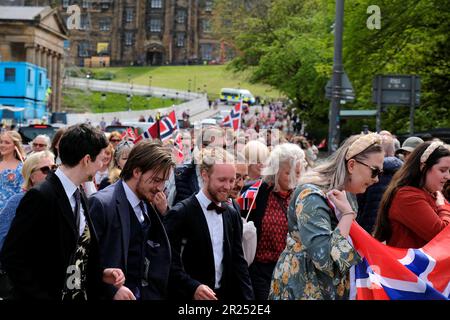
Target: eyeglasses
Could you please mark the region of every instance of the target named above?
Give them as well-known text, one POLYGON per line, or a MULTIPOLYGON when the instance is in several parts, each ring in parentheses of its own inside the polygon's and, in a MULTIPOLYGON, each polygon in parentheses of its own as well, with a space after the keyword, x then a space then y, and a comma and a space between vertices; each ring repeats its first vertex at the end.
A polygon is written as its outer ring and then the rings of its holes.
POLYGON ((57 165, 53 165, 51 166, 42 166, 44 167, 34 169, 33 172, 37 171, 38 170, 39 170, 44 174, 46 175, 47 174, 51 171, 55 171, 57 169, 57 165))
POLYGON ((110 142, 119 142, 122 140, 118 139, 110 139, 110 142))
POLYGON ((33 147, 37 147, 42 148, 47 147, 47 144, 33 143, 32 145, 33 147))
POLYGON ((236 182, 238 182, 242 180, 243 181, 247 180, 248 176, 249 175, 244 175, 236 174, 236 182))
POLYGON ((371 169, 371 178, 375 178, 379 176, 383 173, 383 170, 372 166, 368 165, 367 164, 357 160, 358 159, 353 159, 357 162, 371 169))

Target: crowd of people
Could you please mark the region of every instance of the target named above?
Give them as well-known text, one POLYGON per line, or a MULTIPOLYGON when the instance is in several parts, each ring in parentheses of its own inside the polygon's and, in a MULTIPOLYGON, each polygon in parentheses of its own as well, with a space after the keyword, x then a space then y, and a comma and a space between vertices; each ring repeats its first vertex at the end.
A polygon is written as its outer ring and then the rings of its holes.
POLYGON ((165 142, 145 140, 134 143, 130 137, 113 132, 107 137, 102 131, 85 123, 60 129, 51 142, 47 136, 38 136, 32 141, 30 153, 25 153, 19 133, 7 131, 0 135, 0 297, 15 299, 89 300, 235 300, 352 299, 350 269, 361 260, 348 237, 352 223, 356 221, 378 240, 398 248, 421 248, 450 223, 449 187, 450 169, 450 147, 439 140, 424 141, 417 137, 410 137, 400 146, 389 131, 354 135, 345 140, 337 151, 327 158, 319 159, 317 147, 296 129, 297 119, 292 119, 282 107, 274 105, 263 115, 244 116, 242 132, 238 133, 215 126, 183 132, 183 162, 175 161, 172 138, 165 142), (253 254, 245 250, 244 230, 250 221, 256 229, 253 254))

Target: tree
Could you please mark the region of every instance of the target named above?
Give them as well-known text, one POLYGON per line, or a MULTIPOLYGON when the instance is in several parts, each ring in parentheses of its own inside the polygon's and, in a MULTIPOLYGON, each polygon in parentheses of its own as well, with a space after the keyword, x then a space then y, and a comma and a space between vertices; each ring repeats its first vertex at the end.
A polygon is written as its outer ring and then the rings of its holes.
MULTIPOLYGON (((251 69, 251 80, 273 86, 293 101, 295 107, 311 128, 316 128, 318 135, 327 136, 329 102, 324 97, 324 86, 331 77, 333 52, 333 24, 335 12, 335 3, 324 0, 282 0, 264 1, 258 11, 245 11, 244 0, 218 0, 215 22, 220 17, 228 19, 227 28, 221 29, 241 52, 230 66, 235 70, 251 69), (220 12, 225 8, 231 10, 228 15, 220 12)), ((374 109, 372 101, 372 80, 378 74, 416 74, 421 77, 422 85, 421 105, 417 108, 415 124, 418 131, 440 126, 450 126, 448 114, 449 96, 449 40, 450 2, 434 0, 417 0, 403 1, 381 0, 377 3, 381 10, 381 30, 369 30, 365 24, 369 16, 366 11, 373 1, 367 0, 346 0, 344 23, 344 67, 355 90, 357 101, 345 108, 374 109)), ((406 107, 390 107, 383 115, 382 128, 396 132, 407 131, 409 124, 409 113, 406 107)), ((375 129, 375 119, 348 121, 342 131, 344 135, 359 132, 363 124, 369 124, 371 130, 375 129)))

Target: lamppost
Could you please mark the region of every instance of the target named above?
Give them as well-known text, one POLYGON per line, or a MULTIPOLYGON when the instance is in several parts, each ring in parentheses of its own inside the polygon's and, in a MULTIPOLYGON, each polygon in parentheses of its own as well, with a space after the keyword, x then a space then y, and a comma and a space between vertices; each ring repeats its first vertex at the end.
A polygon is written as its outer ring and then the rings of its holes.
POLYGON ((176 92, 176 100, 178 101, 179 92, 176 92))
POLYGON ((207 86, 205 83, 203 87, 204 87, 204 93, 206 97, 207 95, 207 86))
POLYGON ((162 94, 162 107, 164 107, 164 102, 166 95, 164 94, 162 94))
POLYGON ((126 100, 127 98, 128 110, 129 111, 131 111, 131 103, 132 95, 130 94, 128 94, 126 100))
POLYGON ((90 88, 90 81, 89 81, 91 77, 91 75, 89 71, 86 75, 87 81, 87 89, 89 92, 90 88))
POLYGON ((329 125, 328 148, 328 152, 331 153, 335 152, 339 145, 340 127, 340 121, 339 116, 340 112, 341 86, 341 78, 343 73, 342 50, 343 24, 344 14, 344 0, 336 0, 336 13, 334 35, 334 55, 333 68, 332 91, 332 96, 329 113, 329 125))
POLYGON ((104 104, 106 99, 106 94, 103 92, 102 91, 101 98, 101 110, 103 114, 104 112, 104 106, 105 108, 104 104))

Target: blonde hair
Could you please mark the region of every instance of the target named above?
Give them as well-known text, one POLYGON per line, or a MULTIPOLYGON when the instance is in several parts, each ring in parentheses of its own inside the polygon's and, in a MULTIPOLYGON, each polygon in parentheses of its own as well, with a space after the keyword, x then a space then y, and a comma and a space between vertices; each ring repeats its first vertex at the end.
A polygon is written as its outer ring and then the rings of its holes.
POLYGON ((36 152, 30 155, 23 164, 22 171, 21 171, 24 181, 22 185, 23 190, 29 190, 33 185, 31 180, 31 176, 34 171, 36 170, 39 163, 42 159, 47 158, 53 161, 54 159, 54 155, 51 151, 47 150, 44 151, 36 152))
POLYGON ((275 186, 276 187, 281 166, 286 165, 286 164, 290 166, 289 183, 290 188, 294 189, 299 182, 296 173, 295 166, 300 163, 302 170, 304 169, 306 164, 305 157, 305 153, 298 145, 290 143, 283 143, 274 147, 265 163, 265 167, 262 171, 263 180, 267 183, 275 186))
POLYGON ((222 148, 216 147, 206 147, 201 151, 200 156, 200 171, 205 170, 210 174, 214 165, 217 164, 234 164, 235 160, 234 156, 222 148))
POLYGON ((261 142, 256 140, 252 140, 247 143, 244 147, 242 151, 243 154, 245 158, 247 164, 254 164, 261 163, 265 162, 269 155, 270 154, 269 149, 265 144, 261 142))
MULTIPOLYGON (((349 174, 346 166, 347 162, 346 158, 348 150, 357 140, 364 135, 353 135, 344 141, 342 145, 324 162, 305 174, 300 180, 300 184, 310 183, 318 186, 327 191, 334 189, 343 190, 349 174)), ((360 152, 351 156, 353 159, 362 160, 367 159, 368 154, 373 153, 382 152, 382 147, 377 141, 360 152)))
POLYGON ((22 139, 19 133, 15 131, 7 131, 2 134, 3 135, 7 135, 13 142, 15 146, 15 149, 14 154, 16 159, 22 162, 24 161, 26 154, 23 148, 22 143, 22 139))

